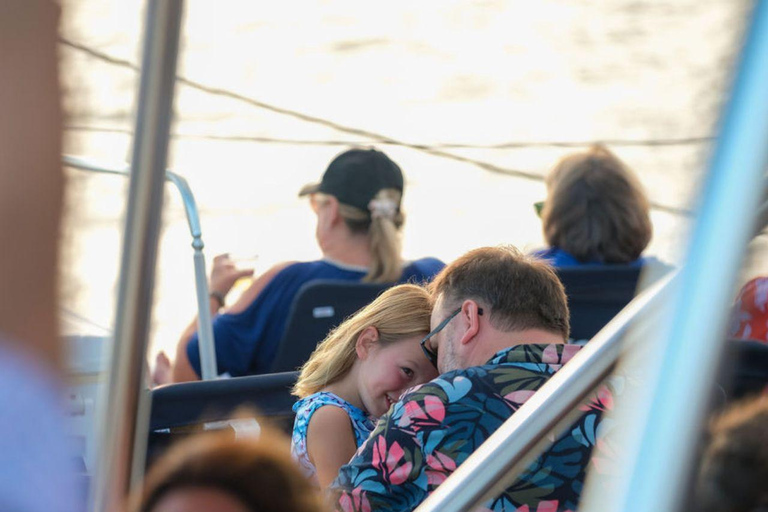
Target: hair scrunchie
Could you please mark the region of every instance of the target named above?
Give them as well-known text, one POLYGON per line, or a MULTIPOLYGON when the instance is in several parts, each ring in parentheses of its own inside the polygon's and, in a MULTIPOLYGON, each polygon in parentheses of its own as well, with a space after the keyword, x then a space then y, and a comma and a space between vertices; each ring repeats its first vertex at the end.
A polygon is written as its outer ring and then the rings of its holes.
POLYGON ((373 199, 367 204, 372 218, 382 218, 392 220, 394 220, 398 207, 397 203, 393 200, 388 198, 381 198, 377 199, 373 199))

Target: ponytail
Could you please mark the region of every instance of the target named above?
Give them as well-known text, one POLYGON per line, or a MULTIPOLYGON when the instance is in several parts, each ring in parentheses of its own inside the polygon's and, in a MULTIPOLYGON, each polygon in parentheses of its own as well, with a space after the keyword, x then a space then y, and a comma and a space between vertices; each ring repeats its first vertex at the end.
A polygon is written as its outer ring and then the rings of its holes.
POLYGON ((357 208, 340 203, 339 210, 347 225, 353 233, 367 232, 370 240, 371 263, 368 274, 364 277, 363 282, 393 282, 398 280, 402 274, 401 242, 399 231, 404 222, 404 215, 400 208, 401 192, 395 189, 381 189, 368 205, 369 211, 365 212, 357 208))

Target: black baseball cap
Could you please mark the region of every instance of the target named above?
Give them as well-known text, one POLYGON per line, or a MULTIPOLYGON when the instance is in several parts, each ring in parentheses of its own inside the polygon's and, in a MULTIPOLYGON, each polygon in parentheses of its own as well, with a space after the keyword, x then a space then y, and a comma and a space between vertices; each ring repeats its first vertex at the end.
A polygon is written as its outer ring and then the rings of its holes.
POLYGON ((341 203, 356 207, 364 211, 368 211, 370 201, 383 189, 395 189, 403 193, 404 181, 400 167, 381 151, 371 148, 369 149, 351 149, 340 154, 331 161, 320 182, 306 185, 299 191, 299 196, 320 192, 334 196, 341 203))

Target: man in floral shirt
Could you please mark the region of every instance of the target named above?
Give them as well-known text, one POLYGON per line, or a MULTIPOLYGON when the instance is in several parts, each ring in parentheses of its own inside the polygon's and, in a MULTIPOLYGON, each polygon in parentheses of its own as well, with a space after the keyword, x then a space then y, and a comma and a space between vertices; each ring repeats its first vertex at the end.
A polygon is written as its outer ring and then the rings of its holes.
MULTIPOLYGON (((435 300, 432 317, 432 332, 421 342, 425 352, 442 374, 437 379, 408 391, 378 423, 373 433, 349 463, 342 467, 332 489, 338 493, 337 509, 342 511, 413 510, 538 389, 578 351, 579 347, 567 344, 569 320, 566 297, 560 281, 549 266, 510 247, 498 247, 473 250, 444 269, 431 284, 435 300)), ((585 409, 583 417, 541 456, 500 496, 485 505, 492 510, 544 511, 571 510, 576 507, 595 440, 601 409, 610 403, 610 395, 602 393, 597 401, 585 409)))

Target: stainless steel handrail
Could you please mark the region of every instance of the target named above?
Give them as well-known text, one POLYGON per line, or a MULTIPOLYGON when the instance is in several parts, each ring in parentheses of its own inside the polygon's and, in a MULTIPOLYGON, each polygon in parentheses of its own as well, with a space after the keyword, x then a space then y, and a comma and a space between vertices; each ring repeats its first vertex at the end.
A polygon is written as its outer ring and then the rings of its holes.
MULTIPOLYGON (((165 179, 175 185, 181 197, 183 204, 192 241, 198 316, 199 349, 201 364, 201 376, 203 380, 215 379, 217 375, 217 366, 215 350, 215 344, 209 302, 209 293, 204 255, 203 251, 205 246, 202 237, 202 231, 199 214, 194 195, 186 179, 170 170, 165 170, 165 179)), ((67 166, 86 171, 125 176, 130 176, 130 166, 126 164, 120 165, 109 164, 71 155, 64 155, 61 160, 67 166)))
POLYGON ((111 351, 108 393, 101 398, 98 459, 95 471, 91 507, 96 512, 122 510, 127 493, 140 485, 144 467, 151 396, 144 385, 146 353, 150 323, 154 279, 162 206, 164 173, 167 161, 183 0, 150 0, 147 5, 141 76, 128 198, 116 316, 114 341, 111 351))
POLYGON ((579 413, 578 407, 608 376, 624 349, 622 337, 633 322, 665 298, 676 273, 664 277, 639 294, 560 370, 554 375, 495 432, 418 507, 417 512, 460 512, 499 495, 551 441, 551 434, 568 427, 579 413))
MULTIPOLYGON (((201 227, 199 214, 194 195, 185 178, 167 169, 165 172, 165 179, 176 186, 182 199, 190 233, 194 239, 201 237, 201 227)), ((66 166, 81 170, 105 174, 122 175, 120 176, 130 177, 131 168, 129 164, 109 164, 105 162, 98 162, 94 159, 73 155, 62 155, 62 163, 66 166)))

